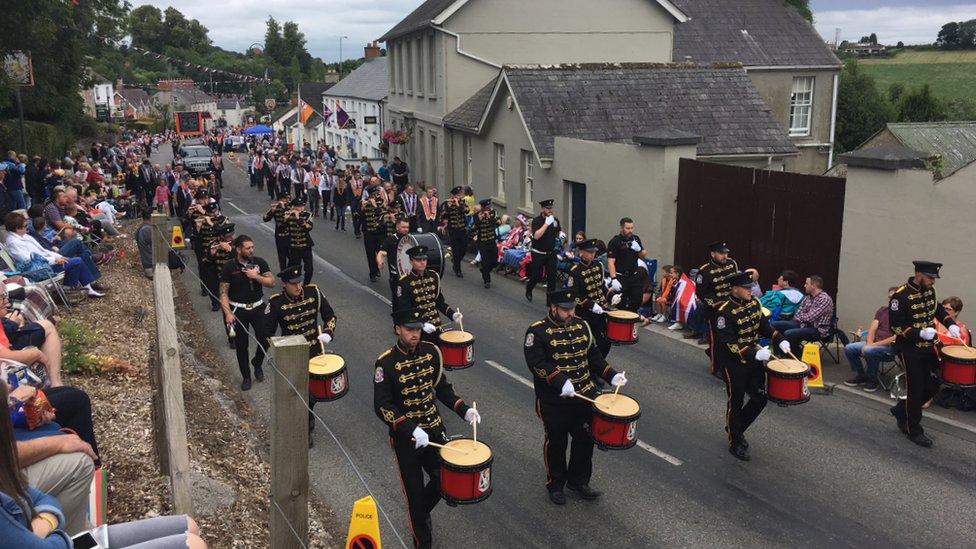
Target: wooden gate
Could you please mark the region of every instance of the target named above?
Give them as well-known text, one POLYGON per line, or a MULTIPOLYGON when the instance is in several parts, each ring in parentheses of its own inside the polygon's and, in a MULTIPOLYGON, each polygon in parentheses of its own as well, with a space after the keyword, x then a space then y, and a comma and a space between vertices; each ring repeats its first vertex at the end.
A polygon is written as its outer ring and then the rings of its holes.
POLYGON ((783 269, 795 270, 801 277, 816 274, 822 276, 829 294, 836 298, 846 179, 756 169, 682 159, 680 165, 677 205, 675 259, 687 271, 708 261, 707 243, 725 239, 741 269, 753 267, 759 270, 762 289, 768 290, 783 269))

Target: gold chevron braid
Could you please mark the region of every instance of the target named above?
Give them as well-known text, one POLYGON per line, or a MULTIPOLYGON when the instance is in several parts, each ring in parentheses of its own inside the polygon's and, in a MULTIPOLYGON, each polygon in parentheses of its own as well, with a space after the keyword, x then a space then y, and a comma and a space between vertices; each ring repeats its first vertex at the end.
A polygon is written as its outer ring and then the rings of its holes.
POLYGON ((584 343, 588 341, 587 335, 581 335, 581 336, 568 339, 560 340, 554 340, 549 343, 553 347, 567 346, 576 344, 580 343, 584 343))
POLYGON ((401 395, 406 396, 414 393, 418 393, 429 390, 433 387, 432 383, 428 382, 427 382, 411 387, 404 387, 401 391, 401 395))
POLYGON ((421 378, 421 377, 430 375, 434 373, 433 367, 428 367, 420 370, 414 373, 406 374, 399 376, 399 380, 401 384, 413 379, 421 378))

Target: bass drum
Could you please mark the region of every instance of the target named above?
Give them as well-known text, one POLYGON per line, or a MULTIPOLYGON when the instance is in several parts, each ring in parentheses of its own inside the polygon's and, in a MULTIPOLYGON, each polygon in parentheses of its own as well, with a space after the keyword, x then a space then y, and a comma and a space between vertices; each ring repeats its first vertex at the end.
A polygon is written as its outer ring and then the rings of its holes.
POLYGON ((397 246, 397 264, 401 276, 411 271, 411 266, 407 251, 415 246, 421 245, 428 247, 428 270, 436 271, 439 276, 443 276, 444 266, 444 254, 439 237, 435 234, 429 233, 419 233, 417 234, 409 234, 401 238, 397 246))

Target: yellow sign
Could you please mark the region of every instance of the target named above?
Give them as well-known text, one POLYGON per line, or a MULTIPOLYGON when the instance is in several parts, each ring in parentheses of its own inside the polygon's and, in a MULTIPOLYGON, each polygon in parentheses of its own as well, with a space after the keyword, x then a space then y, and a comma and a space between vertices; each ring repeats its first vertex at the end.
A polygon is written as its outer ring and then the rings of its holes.
POLYGON ((812 370, 811 375, 807 381, 808 388, 824 389, 823 375, 821 363, 820 346, 815 343, 807 343, 803 349, 802 360, 810 366, 812 370))
POLYGON ((371 496, 367 496, 354 503, 346 544, 346 549, 381 549, 381 543, 377 505, 371 496))
POLYGON ((171 247, 175 249, 182 249, 186 248, 186 245, 181 225, 173 225, 172 231, 171 242, 171 247))

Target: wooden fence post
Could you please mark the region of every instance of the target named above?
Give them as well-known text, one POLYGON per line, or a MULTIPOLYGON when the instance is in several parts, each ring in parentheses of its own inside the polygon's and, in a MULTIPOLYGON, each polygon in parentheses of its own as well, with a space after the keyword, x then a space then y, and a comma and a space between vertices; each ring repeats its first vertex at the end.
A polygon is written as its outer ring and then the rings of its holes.
POLYGON ((299 548, 308 544, 308 434, 307 421, 308 370, 309 348, 304 336, 272 337, 269 343, 273 350, 273 359, 278 372, 271 372, 273 380, 271 431, 271 498, 270 519, 270 547, 277 549, 299 548), (301 538, 296 540, 295 533, 301 538))
POLYGON ((160 213, 152 213, 152 223, 155 229, 152 235, 152 247, 154 264, 168 264, 169 241, 166 237, 167 223, 167 215, 160 213))

